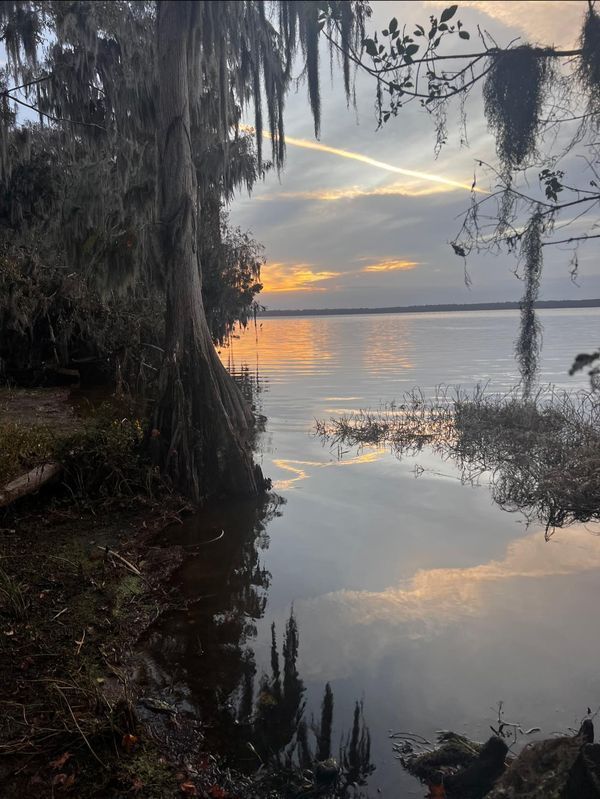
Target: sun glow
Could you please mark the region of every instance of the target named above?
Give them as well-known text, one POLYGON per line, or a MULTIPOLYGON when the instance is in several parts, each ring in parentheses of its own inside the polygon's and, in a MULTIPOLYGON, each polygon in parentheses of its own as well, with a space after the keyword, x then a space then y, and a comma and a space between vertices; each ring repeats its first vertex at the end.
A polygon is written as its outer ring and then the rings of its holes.
POLYGON ((367 273, 376 273, 411 270, 415 268, 419 265, 419 262, 407 260, 386 259, 382 261, 370 264, 364 267, 361 271, 367 273))
POLYGON ((355 185, 344 188, 326 188, 309 191, 282 192, 270 195, 259 196, 261 201, 296 199, 329 202, 335 202, 360 198, 399 196, 397 197, 422 197, 440 194, 455 190, 455 188, 445 185, 431 185, 419 188, 416 182, 404 183, 394 182, 370 188, 355 185))

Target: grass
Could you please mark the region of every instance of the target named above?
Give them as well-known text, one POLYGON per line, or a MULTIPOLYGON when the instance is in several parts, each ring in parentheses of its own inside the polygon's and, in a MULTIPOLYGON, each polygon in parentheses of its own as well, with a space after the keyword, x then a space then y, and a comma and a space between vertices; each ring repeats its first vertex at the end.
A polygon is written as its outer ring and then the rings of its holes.
POLYGON ((406 394, 401 401, 375 411, 364 410, 316 423, 316 431, 325 441, 340 446, 387 444, 398 457, 414 455, 426 447, 457 464, 464 482, 473 482, 485 476, 489 480, 495 502, 508 511, 521 511, 530 520, 544 523, 548 535, 554 529, 574 522, 600 521, 600 397, 590 392, 562 393, 550 387, 540 391, 529 400, 523 400, 516 390, 503 394, 488 394, 481 387, 471 393, 441 388, 433 399, 427 399, 419 390, 406 394))
POLYGON ((53 452, 56 446, 57 439, 50 429, 43 425, 33 425, 16 422, 0 424, 0 485, 4 485, 21 474, 41 464, 53 459, 53 452))
POLYGON ((104 403, 67 428, 49 424, 35 424, 29 414, 22 420, 15 419, 13 413, 0 422, 0 487, 37 466, 54 460, 62 465, 61 483, 71 502, 86 503, 99 500, 105 502, 126 497, 153 497, 166 488, 157 470, 151 463, 144 445, 144 420, 132 415, 125 416, 109 403, 104 403))
POLYGON ((4 610, 7 615, 15 621, 23 621, 27 618, 29 605, 24 587, 16 578, 0 567, 0 607, 4 610))

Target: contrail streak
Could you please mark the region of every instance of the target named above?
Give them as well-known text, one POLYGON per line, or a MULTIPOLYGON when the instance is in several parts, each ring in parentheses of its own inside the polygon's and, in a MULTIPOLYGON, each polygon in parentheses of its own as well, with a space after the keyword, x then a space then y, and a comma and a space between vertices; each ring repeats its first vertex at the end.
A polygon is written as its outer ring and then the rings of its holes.
MULTIPOLYGON (((285 142, 290 145, 322 152, 357 161, 390 172, 435 183, 471 191, 471 185, 429 173, 402 168, 370 157, 362 154, 326 145, 320 142, 290 137, 286 136, 285 142)), ((250 126, 243 126, 247 132, 254 132, 254 128, 250 126)), ((264 131, 263 136, 271 139, 270 133, 264 131)))

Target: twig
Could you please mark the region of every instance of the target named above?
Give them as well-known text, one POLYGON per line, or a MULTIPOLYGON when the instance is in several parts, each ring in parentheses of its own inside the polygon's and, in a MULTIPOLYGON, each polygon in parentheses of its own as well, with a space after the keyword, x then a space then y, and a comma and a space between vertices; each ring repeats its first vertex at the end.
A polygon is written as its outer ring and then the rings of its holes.
POLYGON ((65 607, 54 616, 50 621, 53 621, 59 618, 62 614, 68 610, 68 607, 65 607))
POLYGON ((76 655, 79 656, 82 647, 85 640, 86 632, 84 628, 81 639, 78 641, 77 639, 75 642, 77 645, 76 655))
POLYGON ((103 551, 107 555, 111 555, 117 559, 123 564, 134 574, 141 577, 143 576, 140 570, 135 566, 123 557, 114 551, 107 547, 99 546, 98 544, 97 549, 103 551))

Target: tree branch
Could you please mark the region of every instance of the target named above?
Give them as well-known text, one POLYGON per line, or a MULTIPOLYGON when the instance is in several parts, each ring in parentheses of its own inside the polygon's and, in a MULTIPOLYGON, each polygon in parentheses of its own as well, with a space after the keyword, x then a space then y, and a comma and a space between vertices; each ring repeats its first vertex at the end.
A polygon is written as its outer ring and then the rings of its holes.
POLYGON ((10 95, 12 92, 28 88, 31 86, 35 85, 50 79, 51 75, 49 74, 39 78, 20 85, 18 86, 12 87, 0 93, 3 96, 10 95))
POLYGON ((556 241, 551 241, 543 242, 541 246, 551 246, 566 243, 570 243, 578 241, 585 241, 589 239, 595 239, 600 238, 600 234, 589 235, 588 233, 584 235, 571 237, 569 238, 556 241))
MULTIPOLYGON (((348 58, 354 63, 383 84, 389 87, 394 82, 381 77, 382 72, 391 70, 386 69, 378 70, 370 67, 363 62, 353 49, 349 49, 348 58)), ((470 81, 451 91, 443 95, 433 97, 434 100, 445 100, 457 95, 463 93, 480 80, 492 69, 493 63, 470 81)), ((402 88, 401 96, 405 96, 423 99, 432 99, 430 94, 426 94, 402 88)), ((342 48, 331 35, 324 31, 324 35, 331 45, 341 52, 343 52, 342 48)), ((431 58, 421 59, 421 61, 431 61, 433 57, 431 58)), ((419 60, 413 60, 412 64, 419 63, 419 60)), ((472 62, 476 63, 477 59, 472 62)))
POLYGON ((34 105, 26 102, 11 95, 8 95, 7 92, 2 92, 1 94, 8 97, 13 101, 21 105, 31 109, 52 121, 58 122, 62 122, 96 128, 104 132, 107 132, 107 128, 96 123, 82 121, 59 117, 50 114, 42 111, 34 105))

